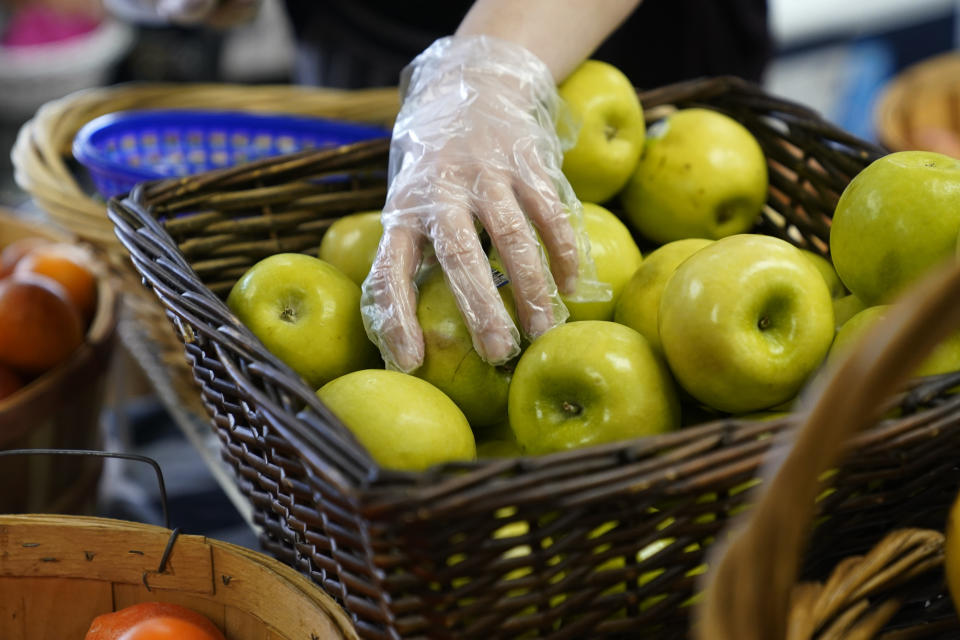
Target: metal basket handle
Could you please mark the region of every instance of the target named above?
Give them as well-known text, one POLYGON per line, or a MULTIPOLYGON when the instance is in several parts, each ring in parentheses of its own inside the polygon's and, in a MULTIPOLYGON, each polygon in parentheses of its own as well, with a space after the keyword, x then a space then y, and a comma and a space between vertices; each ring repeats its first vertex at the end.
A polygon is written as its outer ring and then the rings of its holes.
POLYGON ((845 441, 880 418, 880 401, 900 389, 933 348, 960 326, 960 305, 956 301, 960 285, 960 263, 943 266, 914 286, 847 356, 830 366, 809 387, 800 404, 802 419, 785 456, 777 456, 764 475, 767 479, 754 507, 731 533, 726 544, 718 545, 708 566, 706 597, 697 613, 695 636, 701 640, 779 640, 785 637, 792 590, 797 580, 798 569, 815 513, 815 499, 820 490, 819 475, 838 464, 845 441))
POLYGON ((170 529, 167 495, 162 471, 158 463, 151 458, 137 454, 91 450, 53 449, 35 448, 37 449, 18 449, 0 450, 0 457, 24 455, 57 455, 124 459, 141 462, 148 464, 154 469, 158 484, 160 495, 164 527, 170 529))

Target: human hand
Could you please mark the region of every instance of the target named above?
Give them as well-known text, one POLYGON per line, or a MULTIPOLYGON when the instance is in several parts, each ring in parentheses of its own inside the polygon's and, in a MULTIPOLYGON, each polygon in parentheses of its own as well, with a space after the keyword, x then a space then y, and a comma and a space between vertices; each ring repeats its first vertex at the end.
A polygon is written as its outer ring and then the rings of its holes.
POLYGON ((456 36, 438 40, 407 67, 407 92, 394 128, 390 159, 390 187, 382 215, 383 235, 373 267, 363 285, 362 312, 368 335, 378 346, 389 367, 408 372, 422 364, 424 344, 417 318, 417 298, 414 281, 426 251, 432 251, 444 272, 479 356, 493 364, 505 363, 519 352, 519 333, 501 301, 474 220, 480 223, 492 242, 513 285, 518 317, 525 334, 532 340, 568 317, 556 287, 575 299, 609 299, 610 289, 596 281, 582 224, 581 206, 561 171, 562 149, 553 120, 559 101, 551 72, 539 59, 519 45, 485 36, 456 36), (549 256, 549 264, 538 242, 537 232, 549 256))

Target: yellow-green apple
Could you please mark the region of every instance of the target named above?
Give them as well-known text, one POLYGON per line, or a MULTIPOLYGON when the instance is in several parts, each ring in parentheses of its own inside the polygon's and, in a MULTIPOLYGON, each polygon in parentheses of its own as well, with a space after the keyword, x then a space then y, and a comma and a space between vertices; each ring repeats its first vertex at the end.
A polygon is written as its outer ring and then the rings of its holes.
POLYGON ((329 263, 305 254, 274 254, 256 263, 234 284, 226 303, 241 322, 277 357, 289 366, 315 389, 335 378, 355 370, 377 366, 380 361, 376 347, 368 339, 363 326, 360 311, 360 287, 329 263))
POLYGON ((921 151, 900 151, 877 159, 854 177, 844 190, 836 206, 830 233, 830 245, 834 264, 841 279, 848 289, 869 306, 888 303, 908 285, 926 273, 930 268, 954 255, 960 224, 960 160, 936 153, 921 151))
POLYGON ((689 238, 668 243, 657 248, 645 258, 623 290, 615 306, 614 321, 633 328, 643 335, 657 352, 662 354, 662 346, 658 329, 658 318, 661 295, 664 287, 678 266, 697 251, 710 244, 713 240, 698 238, 689 238))
POLYGON ((576 138, 575 145, 564 152, 562 169, 579 199, 592 202, 605 202, 622 189, 636 165, 644 144, 645 124, 642 108, 634 86, 620 70, 610 64, 595 60, 586 60, 560 84, 559 93, 567 107, 572 124, 562 117, 558 123, 558 132, 562 138, 576 138), (570 124, 578 125, 576 132, 568 130, 570 124))
POLYGON ((845 288, 830 260, 824 256, 811 250, 801 249, 802 253, 817 267, 825 281, 833 299, 844 297, 847 293, 845 288))
POLYGON ((660 244, 691 237, 715 239, 748 231, 755 223, 766 199, 768 182, 766 158, 758 142, 743 125, 726 115, 709 109, 691 108, 677 111, 651 126, 648 132, 644 149, 636 169, 620 196, 630 225, 643 236, 660 244))
POLYGON ((522 455, 520 448, 510 427, 508 418, 499 423, 483 429, 474 431, 477 444, 477 454, 478 458, 516 457, 522 455))
POLYGON ((609 321, 578 321, 558 326, 536 339, 520 357, 509 391, 509 422, 520 448, 527 454, 542 454, 666 432, 679 426, 680 412, 673 381, 665 364, 639 333, 628 327, 609 321))
MULTIPOLYGON (((861 310, 842 325, 836 335, 828 356, 828 362, 832 362, 839 358, 862 339, 876 323, 880 321, 890 309, 890 305, 878 305, 861 310)), ((939 344, 914 373, 917 377, 941 374, 960 370, 960 332, 957 332, 939 344)))
POLYGON ((845 296, 833 299, 835 325, 838 331, 850 318, 868 307, 854 294, 847 294, 845 296))
POLYGON ((328 228, 323 237, 318 252, 318 257, 334 265, 358 285, 361 286, 369 272, 377 251, 382 232, 382 228, 379 211, 369 211, 347 215, 337 220, 328 228))
POLYGON ((390 469, 419 471, 444 462, 476 459, 476 447, 474 437, 466 418, 450 398, 428 382, 408 374, 382 369, 354 371, 329 382, 317 391, 317 396, 352 432, 379 465, 390 469))
POLYGON ((792 398, 823 361, 835 333, 831 295, 817 268, 795 246, 774 237, 754 234, 741 234, 724 238, 696 252, 679 266, 663 290, 659 313, 659 332, 668 364, 679 384, 696 399, 711 407, 732 413, 746 413, 768 408, 792 398))
MULTIPOLYGON (((439 266, 431 266, 420 278, 417 315, 424 337, 424 357, 422 365, 412 374, 433 384, 453 400, 466 416, 472 427, 480 429, 507 419, 507 398, 514 361, 498 367, 485 362, 474 349, 471 336, 463 320, 455 299, 439 266)), ((516 322, 515 306, 511 287, 507 285, 499 289, 504 305, 516 322)))
POLYGON ((609 300, 599 301, 574 301, 565 296, 560 296, 570 313, 568 321, 589 320, 612 320, 616 301, 624 287, 642 262, 642 256, 629 230, 617 216, 605 208, 593 203, 585 202, 583 206, 583 224, 589 240, 590 254, 595 265, 597 281, 611 285, 612 296, 609 300))

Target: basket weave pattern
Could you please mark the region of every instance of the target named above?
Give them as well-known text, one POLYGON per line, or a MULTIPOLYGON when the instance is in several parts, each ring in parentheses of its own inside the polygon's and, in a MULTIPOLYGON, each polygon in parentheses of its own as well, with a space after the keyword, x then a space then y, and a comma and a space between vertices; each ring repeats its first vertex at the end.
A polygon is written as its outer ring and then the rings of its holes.
MULTIPOLYGON (((269 551, 306 574, 343 602, 362 637, 575 638, 625 632, 668 638, 687 635, 691 601, 707 550, 730 517, 750 505, 752 486, 767 453, 797 422, 793 415, 766 422, 729 419, 695 426, 671 434, 533 458, 501 459, 455 464, 416 474, 382 470, 304 383, 268 352, 229 312, 222 300, 240 274, 260 258, 281 251, 315 251, 324 230, 336 216, 383 205, 387 142, 378 140, 329 151, 309 152, 201 176, 144 185, 124 200, 110 202, 110 216, 137 269, 160 300, 183 343, 205 404, 240 487, 253 502, 269 551)), ((856 438, 848 447, 847 463, 824 480, 823 518, 811 544, 806 576, 823 579, 839 558, 865 552, 891 529, 908 526, 937 528, 960 478, 953 465, 960 450, 960 401, 944 393, 960 381, 957 375, 919 381, 892 402, 900 409, 856 438)), ((847 181, 883 151, 842 133, 805 108, 767 96, 749 84, 724 78, 676 85, 640 95, 650 120, 676 107, 704 106, 727 112, 753 131, 770 161, 770 195, 757 230, 824 253, 834 206, 847 181)))

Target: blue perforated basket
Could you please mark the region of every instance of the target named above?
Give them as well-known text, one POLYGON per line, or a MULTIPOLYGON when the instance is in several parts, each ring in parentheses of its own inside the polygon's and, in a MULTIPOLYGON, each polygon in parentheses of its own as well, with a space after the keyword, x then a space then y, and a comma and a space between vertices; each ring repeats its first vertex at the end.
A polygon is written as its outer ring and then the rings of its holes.
POLYGON ((140 181, 182 176, 235 165, 265 157, 389 136, 390 131, 376 126, 311 117, 194 110, 136 110, 110 113, 90 121, 74 136, 73 155, 87 170, 99 193, 106 198, 128 192, 140 181))

